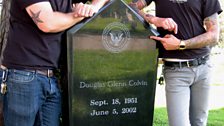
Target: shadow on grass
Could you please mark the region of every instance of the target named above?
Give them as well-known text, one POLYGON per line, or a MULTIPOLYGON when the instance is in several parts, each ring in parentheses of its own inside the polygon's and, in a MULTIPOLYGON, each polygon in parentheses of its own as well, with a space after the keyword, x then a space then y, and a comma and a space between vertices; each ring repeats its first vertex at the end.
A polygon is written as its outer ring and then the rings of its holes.
MULTIPOLYGON (((212 110, 210 110, 209 113, 208 121, 207 126, 223 126, 224 124, 224 108, 220 108, 222 109, 212 110)), ((166 108, 156 108, 155 107, 154 116, 153 126, 168 126, 168 119, 167 115, 166 108)))

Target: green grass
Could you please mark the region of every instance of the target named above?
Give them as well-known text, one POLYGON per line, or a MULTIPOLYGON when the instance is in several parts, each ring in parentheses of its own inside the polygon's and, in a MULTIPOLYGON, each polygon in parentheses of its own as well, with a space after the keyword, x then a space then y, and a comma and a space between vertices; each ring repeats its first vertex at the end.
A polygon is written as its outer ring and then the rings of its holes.
POLYGON ((208 126, 223 126, 224 124, 224 108, 216 110, 211 110, 209 114, 208 122, 208 126))
POLYGON ((154 119, 153 126, 168 126, 168 118, 166 110, 166 108, 155 108, 154 113, 154 119))
MULTIPOLYGON (((210 110, 209 113, 208 121, 207 126, 224 126, 224 108, 220 108, 222 109, 212 110, 210 110)), ((167 115, 166 108, 156 108, 154 112, 154 119, 153 126, 168 126, 168 119, 167 115)))
POLYGON ((156 51, 149 51, 145 50, 137 51, 125 51, 121 53, 117 54, 110 53, 106 51, 86 50, 85 51, 81 50, 76 50, 74 54, 74 66, 74 70, 76 74, 79 74, 75 77, 79 76, 79 79, 86 80, 105 80, 109 79, 114 80, 112 79, 118 80, 122 78, 137 77, 141 75, 147 74, 149 70, 153 71, 156 66, 156 62, 155 58, 156 54, 156 51))

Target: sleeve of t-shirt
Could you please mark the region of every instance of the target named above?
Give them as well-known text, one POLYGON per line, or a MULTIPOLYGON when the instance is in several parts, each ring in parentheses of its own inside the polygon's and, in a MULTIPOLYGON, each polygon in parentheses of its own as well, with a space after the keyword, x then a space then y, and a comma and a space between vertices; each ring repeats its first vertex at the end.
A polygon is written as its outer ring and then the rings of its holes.
POLYGON ((41 2, 48 1, 50 0, 17 0, 17 3, 20 5, 21 9, 24 9, 29 6, 36 3, 41 2))
POLYGON ((153 1, 155 0, 145 0, 145 1, 147 4, 148 5, 153 1))
POLYGON ((204 0, 203 7, 203 18, 209 17, 210 16, 215 13, 216 13, 220 14, 222 11, 220 4, 218 0, 204 0))

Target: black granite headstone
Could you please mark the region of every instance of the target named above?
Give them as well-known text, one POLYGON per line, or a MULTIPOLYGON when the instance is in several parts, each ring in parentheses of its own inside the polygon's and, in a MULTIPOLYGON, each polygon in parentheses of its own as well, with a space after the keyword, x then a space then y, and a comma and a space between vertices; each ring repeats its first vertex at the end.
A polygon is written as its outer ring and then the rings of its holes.
POLYGON ((156 48, 156 42, 147 38, 149 35, 153 35, 155 31, 140 18, 126 3, 121 0, 114 0, 109 3, 95 15, 91 18, 86 20, 70 29, 67 33, 68 44, 67 48, 68 60, 68 76, 69 110, 69 118, 70 126, 151 126, 153 121, 154 101, 156 84, 157 64, 157 60, 158 52, 156 48))

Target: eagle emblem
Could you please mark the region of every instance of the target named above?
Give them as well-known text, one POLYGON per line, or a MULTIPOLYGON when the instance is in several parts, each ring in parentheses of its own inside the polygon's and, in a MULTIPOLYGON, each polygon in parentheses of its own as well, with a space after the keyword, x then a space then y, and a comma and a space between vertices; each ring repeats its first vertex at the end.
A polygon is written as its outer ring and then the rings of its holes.
POLYGON ((103 45, 105 48, 107 50, 113 53, 117 53, 121 52, 127 48, 130 38, 130 33, 128 28, 123 24, 119 22, 113 22, 106 26, 104 30, 103 29, 102 39, 103 45))
POLYGON ((111 32, 109 33, 112 41, 111 40, 112 45, 117 46, 119 46, 119 44, 122 40, 123 33, 122 32, 118 32, 114 31, 116 32, 111 32))

